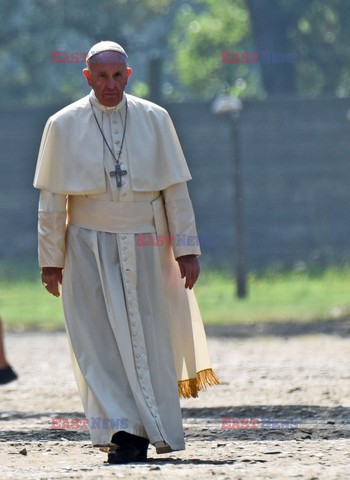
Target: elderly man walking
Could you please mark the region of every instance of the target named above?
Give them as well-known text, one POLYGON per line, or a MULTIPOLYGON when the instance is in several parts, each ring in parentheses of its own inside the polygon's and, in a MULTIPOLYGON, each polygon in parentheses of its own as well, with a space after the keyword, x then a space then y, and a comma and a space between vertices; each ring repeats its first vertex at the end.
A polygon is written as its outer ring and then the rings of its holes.
POLYGON ((192 288, 199 274, 198 256, 200 252, 193 211, 186 184, 191 177, 171 119, 164 109, 148 101, 126 94, 124 90, 132 72, 127 62, 127 54, 119 44, 106 40, 93 46, 87 56, 87 68, 82 72, 92 89, 89 95, 64 108, 48 119, 41 142, 33 186, 41 190, 39 205, 39 264, 42 269, 42 282, 48 292, 59 297, 61 282, 64 313, 74 372, 88 423, 93 446, 110 447, 108 463, 123 463, 146 461, 149 442, 161 453, 182 450, 185 446, 179 397, 195 397, 201 388, 220 383, 210 365, 204 328, 192 288))

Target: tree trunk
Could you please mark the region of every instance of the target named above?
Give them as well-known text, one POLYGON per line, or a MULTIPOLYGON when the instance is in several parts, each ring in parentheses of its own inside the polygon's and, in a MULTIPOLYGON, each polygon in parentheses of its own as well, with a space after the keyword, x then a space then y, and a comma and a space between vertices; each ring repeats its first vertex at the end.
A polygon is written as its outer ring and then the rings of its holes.
POLYGON ((281 9, 279 0, 247 0, 255 40, 256 50, 259 54, 258 62, 261 68, 263 84, 265 89, 269 95, 288 94, 296 93, 296 63, 290 60, 279 63, 272 63, 272 58, 264 55, 265 53, 276 54, 276 53, 289 54, 295 53, 292 49, 291 43, 288 38, 288 29, 293 21, 289 13, 281 9))

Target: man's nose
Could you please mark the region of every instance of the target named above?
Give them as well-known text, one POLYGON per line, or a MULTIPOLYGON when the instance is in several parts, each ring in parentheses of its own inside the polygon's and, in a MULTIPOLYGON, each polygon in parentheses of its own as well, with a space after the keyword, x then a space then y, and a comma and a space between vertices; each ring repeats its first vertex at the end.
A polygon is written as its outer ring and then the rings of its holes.
POLYGON ((117 83, 115 79, 114 79, 112 75, 111 77, 108 78, 107 84, 108 88, 113 89, 116 87, 117 83))

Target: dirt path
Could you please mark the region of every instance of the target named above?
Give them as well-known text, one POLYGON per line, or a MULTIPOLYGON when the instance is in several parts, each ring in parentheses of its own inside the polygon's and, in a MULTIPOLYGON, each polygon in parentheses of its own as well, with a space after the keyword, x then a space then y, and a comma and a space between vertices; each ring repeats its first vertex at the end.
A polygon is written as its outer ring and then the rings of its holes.
POLYGON ((213 364, 223 383, 202 393, 199 399, 182 400, 187 450, 173 454, 157 455, 153 447, 149 451, 150 463, 124 466, 110 466, 104 463, 106 454, 92 448, 86 430, 51 430, 51 416, 78 418, 84 417, 70 365, 65 333, 15 333, 7 335, 7 348, 11 362, 20 375, 19 381, 0 388, 1 399, 0 418, 0 479, 103 479, 107 478, 166 479, 199 478, 203 480, 217 478, 221 480, 242 479, 350 479, 350 322, 337 322, 322 328, 270 327, 218 327, 208 329, 210 350, 213 364), (233 419, 272 419, 263 429, 222 429, 222 417, 233 419), (290 419, 297 428, 270 427, 274 419, 290 419))

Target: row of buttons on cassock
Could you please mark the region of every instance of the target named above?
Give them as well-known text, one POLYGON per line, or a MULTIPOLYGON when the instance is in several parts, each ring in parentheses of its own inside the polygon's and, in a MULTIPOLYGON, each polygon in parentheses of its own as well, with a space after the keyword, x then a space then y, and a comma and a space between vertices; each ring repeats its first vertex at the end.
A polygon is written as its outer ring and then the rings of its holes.
MULTIPOLYGON (((136 353, 136 366, 138 371, 138 375, 140 379, 140 384, 142 389, 149 408, 151 412, 155 419, 159 419, 159 415, 154 412, 154 406, 148 403, 149 398, 146 387, 145 383, 143 380, 143 374, 139 371, 142 367, 140 360, 140 353, 136 353)), ((121 235, 123 256, 122 257, 125 273, 125 281, 127 285, 128 283, 127 290, 128 296, 132 294, 130 287, 130 279, 128 278, 130 274, 130 270, 127 265, 128 259, 126 255, 127 249, 126 243, 127 239, 127 235, 121 235)), ((135 337, 137 336, 137 332, 135 328, 136 326, 136 321, 133 319, 131 323, 132 336, 135 337)), ((133 344, 135 351, 139 350, 139 344, 134 340, 133 344)), ((134 310, 130 309, 129 313, 131 317, 135 316, 134 310)), ((134 302, 131 298, 127 300, 129 305, 133 305, 134 302)), ((137 309, 137 303, 135 300, 135 306, 137 309)))

